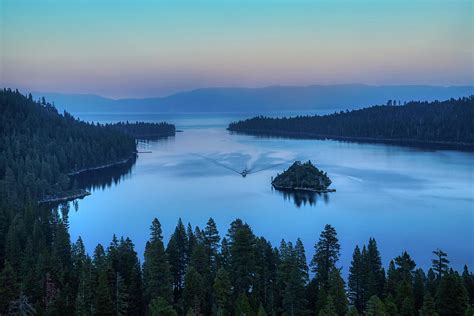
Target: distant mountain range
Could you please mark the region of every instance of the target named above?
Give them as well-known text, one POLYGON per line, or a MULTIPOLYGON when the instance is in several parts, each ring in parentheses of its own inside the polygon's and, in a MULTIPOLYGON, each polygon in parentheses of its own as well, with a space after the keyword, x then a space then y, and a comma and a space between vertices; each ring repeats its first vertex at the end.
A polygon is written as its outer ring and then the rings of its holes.
POLYGON ((35 99, 44 96, 48 101, 53 102, 60 111, 65 110, 72 113, 101 112, 129 113, 168 112, 235 112, 262 113, 274 111, 298 111, 339 110, 354 109, 377 104, 386 104, 387 100, 394 100, 402 102, 416 100, 424 101, 445 100, 474 94, 474 86, 452 86, 448 87, 421 85, 375 86, 357 84, 341 85, 282 86, 273 86, 262 88, 207 88, 177 93, 170 96, 138 99, 120 99, 116 100, 88 94, 66 94, 39 92, 33 93, 35 99))

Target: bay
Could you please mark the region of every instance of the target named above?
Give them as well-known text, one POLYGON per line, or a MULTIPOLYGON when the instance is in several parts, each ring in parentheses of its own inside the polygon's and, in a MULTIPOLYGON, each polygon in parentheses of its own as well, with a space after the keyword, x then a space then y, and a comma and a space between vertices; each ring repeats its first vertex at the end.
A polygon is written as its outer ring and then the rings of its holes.
MULTIPOLYGON (((140 142, 138 150, 152 153, 142 153, 130 169, 118 171, 106 181, 95 180, 95 185, 90 187, 93 194, 78 202, 78 211, 70 213, 70 230, 72 241, 81 236, 90 254, 98 242, 107 246, 113 235, 130 237, 135 244, 138 255, 142 257, 145 244, 149 237, 149 227, 154 216, 161 221, 166 242, 180 217, 186 223, 203 227, 211 216, 216 222, 223 237, 233 219, 240 218, 249 223, 256 235, 263 236, 277 246, 283 238, 289 242, 301 237, 309 260, 313 253, 313 246, 326 223, 336 227, 341 245, 341 265, 346 275, 356 243, 360 246, 373 236, 377 241, 385 265, 406 249, 421 268, 430 267, 433 249, 440 248, 447 252, 454 268, 459 269, 465 264, 472 267, 474 260, 474 153, 449 150, 432 150, 381 144, 365 144, 350 142, 257 137, 230 133, 225 128, 229 122, 250 116, 236 113, 204 114, 78 114, 81 119, 94 122, 137 121, 166 121, 175 124, 179 132, 173 137, 150 142, 140 142), (295 160, 309 160, 328 173, 337 192, 324 195, 288 195, 271 189, 271 178, 289 166, 295 160), (254 172, 244 177, 231 170, 240 171, 246 168, 254 172)), ((293 113, 274 113, 274 117, 293 113)))

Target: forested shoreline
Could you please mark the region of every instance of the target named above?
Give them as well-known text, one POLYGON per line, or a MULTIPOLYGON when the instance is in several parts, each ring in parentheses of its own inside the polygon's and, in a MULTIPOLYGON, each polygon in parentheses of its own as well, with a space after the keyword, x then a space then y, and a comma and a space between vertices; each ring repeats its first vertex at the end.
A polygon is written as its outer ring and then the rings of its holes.
POLYGON ((143 122, 138 122, 132 123, 128 122, 119 122, 111 124, 106 124, 105 126, 110 128, 124 133, 128 135, 137 139, 152 139, 170 136, 174 136, 176 131, 174 125, 164 122, 157 123, 143 122))
POLYGON ((8 89, 1 89, 0 97, 0 197, 3 204, 22 206, 31 201, 39 200, 48 195, 52 195, 76 188, 74 183, 68 175, 76 173, 80 171, 116 163, 130 158, 136 150, 135 140, 129 136, 98 124, 84 122, 75 118, 67 112, 60 114, 53 105, 49 103, 43 98, 39 101, 34 101, 31 95, 25 96, 16 91, 8 89))
POLYGON ((401 105, 391 100, 385 105, 375 106, 358 110, 343 111, 328 115, 300 116, 288 118, 272 118, 261 116, 228 124, 228 130, 254 135, 325 139, 330 138, 338 140, 357 141, 374 141, 411 144, 455 145, 461 148, 472 148, 474 144, 474 128, 471 122, 474 120, 474 96, 443 101, 425 102, 411 102, 401 105))
POLYGON ((171 136, 175 134, 175 126, 167 123, 122 122, 111 124, 88 123, 75 118, 67 112, 60 114, 55 107, 43 98, 37 101, 33 100, 32 95, 24 96, 16 90, 2 89, 0 95, 0 196, 2 203, 24 205, 26 201, 37 201, 58 196, 76 195, 78 189, 73 176, 80 173, 125 164, 136 157, 136 139, 171 136))

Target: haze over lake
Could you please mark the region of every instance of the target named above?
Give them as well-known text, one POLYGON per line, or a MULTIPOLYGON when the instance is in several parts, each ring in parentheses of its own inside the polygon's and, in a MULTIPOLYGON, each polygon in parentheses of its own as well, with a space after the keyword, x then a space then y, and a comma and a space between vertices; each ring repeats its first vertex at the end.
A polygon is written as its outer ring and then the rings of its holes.
POLYGON ((313 246, 325 224, 331 224, 337 229, 342 248, 341 264, 346 275, 354 245, 366 243, 370 237, 376 237, 385 264, 406 249, 422 268, 430 267, 431 251, 439 247, 449 254, 453 267, 460 270, 464 264, 473 262, 473 221, 474 189, 472 184, 474 152, 431 150, 380 144, 365 144, 335 141, 303 140, 258 137, 232 134, 225 129, 228 123, 241 117, 234 115, 108 115, 79 115, 82 119, 103 122, 124 120, 167 121, 176 124, 177 130, 183 130, 174 137, 140 144, 139 150, 152 152, 140 154, 135 164, 117 183, 92 188, 92 194, 79 202, 79 210, 70 212, 70 229, 72 241, 81 235, 90 253, 98 242, 108 246, 113 234, 128 236, 133 240, 141 257, 149 235, 148 227, 155 216, 161 221, 166 242, 180 217, 184 222, 204 227, 209 217, 214 218, 222 236, 226 233, 231 221, 238 217, 250 224, 255 234, 263 236, 278 246, 282 237, 291 242, 301 237, 310 258, 313 246), (271 189, 271 177, 287 168, 294 160, 309 160, 328 173, 337 192, 322 196, 294 198, 271 189), (258 171, 244 178, 229 169, 242 170, 246 167, 258 171))

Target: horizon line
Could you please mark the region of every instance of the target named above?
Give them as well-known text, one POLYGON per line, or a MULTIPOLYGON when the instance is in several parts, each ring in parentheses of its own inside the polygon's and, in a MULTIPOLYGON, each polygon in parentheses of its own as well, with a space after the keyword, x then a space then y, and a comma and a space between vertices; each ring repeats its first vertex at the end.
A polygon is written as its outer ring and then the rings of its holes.
POLYGON ((383 87, 433 87, 442 88, 465 87, 474 87, 474 83, 470 84, 439 85, 431 84, 377 84, 355 83, 345 83, 323 84, 316 84, 301 85, 283 84, 268 85, 259 87, 241 86, 212 86, 190 89, 185 89, 167 94, 150 96, 132 97, 113 97, 91 92, 82 93, 72 92, 46 91, 31 90, 24 88, 13 88, 6 85, 3 86, 4 89, 16 89, 25 94, 31 93, 32 94, 54 94, 68 96, 88 96, 99 97, 104 99, 116 101, 127 100, 163 99, 176 95, 184 93, 189 93, 197 91, 217 89, 230 89, 253 90, 260 90, 279 87, 284 88, 299 88, 322 87, 349 86, 383 87))

